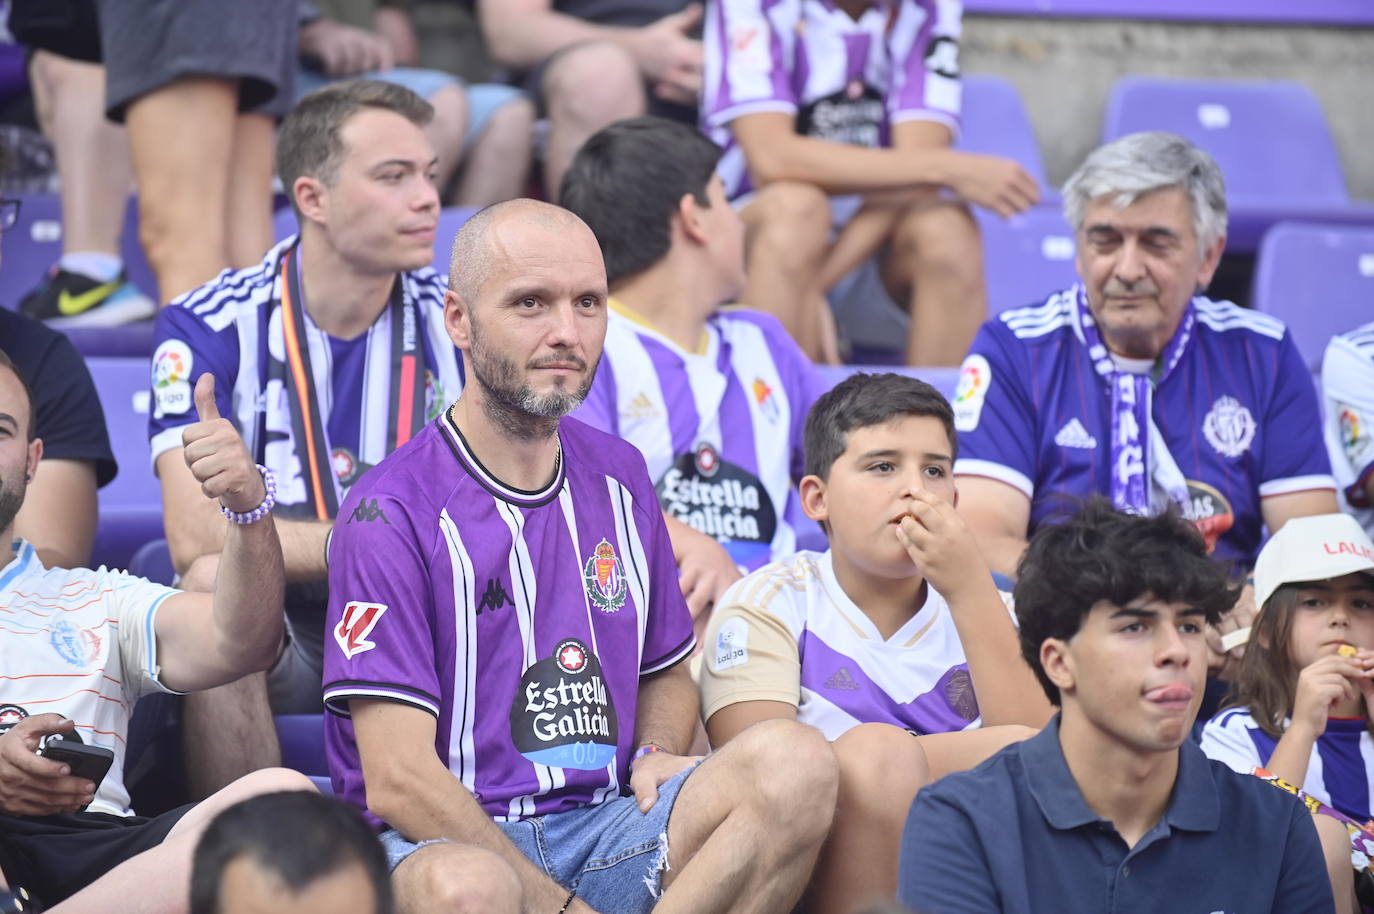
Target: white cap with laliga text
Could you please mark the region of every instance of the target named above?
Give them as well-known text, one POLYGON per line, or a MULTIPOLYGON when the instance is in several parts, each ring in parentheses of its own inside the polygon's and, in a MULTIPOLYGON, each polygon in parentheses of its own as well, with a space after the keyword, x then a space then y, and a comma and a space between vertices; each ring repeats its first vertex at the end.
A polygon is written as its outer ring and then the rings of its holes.
POLYGON ((1327 580, 1355 572, 1374 573, 1374 542, 1351 515, 1337 513, 1294 518, 1286 522, 1282 528, 1268 540, 1259 555, 1254 570, 1255 603, 1261 609, 1275 590, 1283 584, 1327 580))

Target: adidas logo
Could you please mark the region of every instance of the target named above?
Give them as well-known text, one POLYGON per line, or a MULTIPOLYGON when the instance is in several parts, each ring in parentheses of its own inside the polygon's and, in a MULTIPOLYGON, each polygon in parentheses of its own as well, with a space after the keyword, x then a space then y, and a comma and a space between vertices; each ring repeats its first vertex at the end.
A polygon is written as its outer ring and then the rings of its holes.
POLYGON ((827 688, 850 691, 858 690, 860 686, 854 679, 846 667, 841 667, 836 673, 824 681, 823 685, 827 688))
POLYGON ((1054 438, 1055 443, 1061 447, 1093 450, 1099 447, 1096 439, 1088 433, 1078 418, 1073 418, 1061 428, 1054 438))
POLYGON ((621 412, 623 417, 633 419, 651 419, 660 416, 661 412, 650 397, 646 393, 641 391, 621 412))

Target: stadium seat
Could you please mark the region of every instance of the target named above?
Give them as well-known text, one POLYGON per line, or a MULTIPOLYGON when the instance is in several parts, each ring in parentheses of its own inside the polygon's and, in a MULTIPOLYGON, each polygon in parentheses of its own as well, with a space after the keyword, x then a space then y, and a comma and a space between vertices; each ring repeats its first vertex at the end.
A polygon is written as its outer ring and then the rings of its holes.
POLYGON ((1374 205, 1350 201, 1334 141, 1318 99, 1306 88, 1294 82, 1195 81, 1126 76, 1112 87, 1103 132, 1104 142, 1136 131, 1163 130, 1183 135, 1214 155, 1225 177, 1230 218, 1228 246, 1232 251, 1255 252, 1264 231, 1277 221, 1288 220, 1374 223, 1374 205))
POLYGON ((158 538, 145 543, 135 551, 128 564, 128 570, 131 574, 148 579, 153 582, 169 586, 174 584, 176 575, 166 538, 158 538))
POLYGON ((1285 321, 1306 363, 1317 372, 1322 356, 1331 337, 1365 323, 1374 312, 1374 227, 1289 223, 1279 223, 1264 236, 1257 259, 1252 299, 1255 308, 1285 321))
POLYGON ((333 794, 324 744, 323 714, 287 714, 274 717, 282 754, 282 765, 307 775, 322 793, 333 794))
POLYGON ((844 365, 820 365, 816 366, 827 388, 833 387, 851 375, 862 372, 878 373, 883 372, 893 372, 907 375, 925 381, 930 384, 948 399, 952 399, 960 371, 959 367, 916 367, 892 365, 875 365, 848 364, 844 365))
POLYGON ((1051 293, 1065 288, 1077 281, 1074 257, 1075 245, 1073 233, 1058 210, 1041 206, 1006 220, 986 210, 975 210, 983 237, 985 273, 989 316, 995 316, 1006 310, 1041 302, 1051 293))
POLYGON ((103 408, 114 454, 118 464, 118 475, 99 492, 100 518, 91 565, 127 568, 136 551, 146 543, 163 536, 160 486, 152 472, 147 434, 149 390, 149 365, 146 358, 111 358, 97 357, 86 360, 103 408))
POLYGON ((1039 144, 1028 115, 1016 88, 1007 79, 989 74, 965 74, 962 80, 961 128, 956 148, 964 151, 1007 156, 1019 162, 1036 180, 1050 199, 1057 199, 1055 192, 1049 187, 1039 144))
MULTIPOLYGON (((441 210, 434 242, 434 268, 443 275, 448 276, 450 253, 455 234, 458 230, 477 210, 470 207, 446 207, 441 210)), ((274 236, 279 241, 298 231, 298 225, 294 211, 289 205, 277 210, 274 215, 274 236)))

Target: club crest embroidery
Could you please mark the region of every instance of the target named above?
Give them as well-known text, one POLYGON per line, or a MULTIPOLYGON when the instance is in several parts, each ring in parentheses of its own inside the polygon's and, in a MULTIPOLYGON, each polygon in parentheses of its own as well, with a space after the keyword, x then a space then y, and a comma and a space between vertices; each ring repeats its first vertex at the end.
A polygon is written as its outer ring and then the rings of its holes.
POLYGON ((1256 431, 1256 423, 1250 410, 1233 397, 1224 396, 1217 399, 1203 421, 1203 432, 1207 442, 1224 458, 1237 458, 1249 449, 1256 431))
POLYGON ((592 603, 604 613, 614 613, 622 608, 626 599, 626 582, 623 566, 613 547, 606 539, 602 538, 584 567, 584 581, 587 594, 592 603))

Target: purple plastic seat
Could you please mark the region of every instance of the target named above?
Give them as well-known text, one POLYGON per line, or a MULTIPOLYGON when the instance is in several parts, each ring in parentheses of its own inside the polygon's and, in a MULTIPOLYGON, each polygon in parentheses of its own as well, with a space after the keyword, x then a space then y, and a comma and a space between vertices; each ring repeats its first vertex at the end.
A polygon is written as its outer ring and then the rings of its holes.
POLYGON ((281 748, 283 766, 300 772, 312 778, 320 787, 319 777, 326 786, 329 782, 329 772, 324 743, 323 714, 275 714, 274 721, 281 748))
POLYGON ((1289 223, 1279 223, 1265 235, 1258 254, 1252 298, 1255 308, 1285 321, 1305 361, 1314 372, 1318 370, 1327 344, 1332 337, 1369 320, 1374 311, 1374 227, 1289 223))
POLYGON ((847 364, 843 365, 817 365, 817 370, 828 387, 832 387, 854 374, 862 372, 873 373, 893 372, 910 376, 927 382, 948 399, 953 397, 959 374, 959 368, 943 366, 934 367, 924 366, 847 364))
POLYGON ((1108 104, 1103 133, 1104 142, 1137 131, 1164 130, 1184 136, 1211 153, 1225 174, 1230 221, 1228 248, 1235 251, 1254 252, 1265 230, 1276 222, 1288 220, 1374 223, 1374 205, 1350 201, 1336 147, 1320 103, 1308 89, 1294 82, 1189 81, 1127 76, 1114 85, 1108 104))
POLYGON ((989 318, 1009 309, 1040 303, 1053 292, 1066 288, 1077 280, 1074 235, 1058 209, 1041 206, 1006 220, 989 211, 977 210, 976 214, 982 234, 989 318))
POLYGON ((3 235, 3 265, 0 269, 0 304, 11 310, 17 310, 20 300, 45 274, 61 255, 62 227, 59 196, 53 194, 13 194, 21 202, 17 224, 3 235))
POLYGON ((1047 200, 1057 199, 1057 192, 1048 186, 1043 159, 1037 138, 1018 91, 1007 79, 989 74, 966 74, 962 77, 961 132, 955 147, 963 151, 1002 155, 1013 159, 1020 163, 1040 185, 1047 200))
POLYGON ((160 486, 151 469, 148 440, 149 363, 146 358, 97 358, 88 358, 87 363, 100 398, 118 468, 117 477, 99 492, 100 519, 93 551, 92 565, 127 568, 139 547, 164 535, 160 486))

